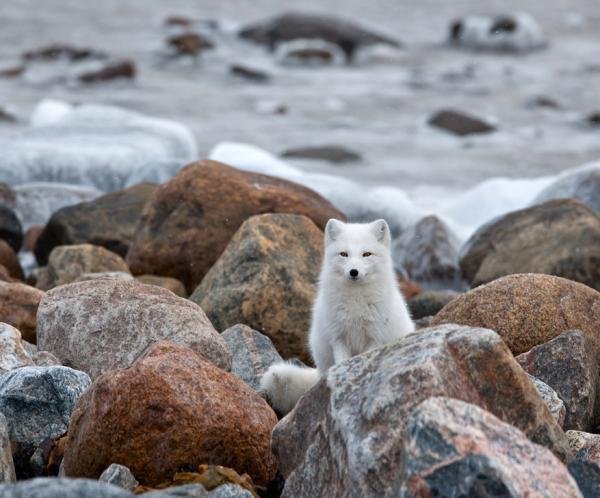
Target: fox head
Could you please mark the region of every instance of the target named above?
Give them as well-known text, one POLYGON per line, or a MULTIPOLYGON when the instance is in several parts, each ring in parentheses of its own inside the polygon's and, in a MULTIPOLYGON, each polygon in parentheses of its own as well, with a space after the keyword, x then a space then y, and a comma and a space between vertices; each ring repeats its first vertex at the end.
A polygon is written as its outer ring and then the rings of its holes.
POLYGON ((367 283, 380 279, 382 275, 389 276, 392 268, 390 251, 391 241, 391 234, 386 220, 380 219, 370 223, 361 224, 355 223, 344 223, 335 219, 330 219, 325 228, 325 250, 323 271, 327 272, 328 276, 341 279, 352 284, 367 283))

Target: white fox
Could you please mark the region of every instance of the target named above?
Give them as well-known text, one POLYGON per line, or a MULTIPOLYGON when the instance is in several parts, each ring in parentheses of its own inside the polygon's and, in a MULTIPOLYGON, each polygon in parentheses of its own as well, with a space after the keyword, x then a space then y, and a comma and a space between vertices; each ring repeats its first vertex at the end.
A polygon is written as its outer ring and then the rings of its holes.
POLYGON ((394 341, 414 331, 415 327, 409 315, 405 301, 398 287, 390 252, 391 238, 390 231, 386 221, 382 219, 366 224, 347 224, 331 218, 325 227, 324 256, 313 313, 309 340, 312 357, 317 368, 307 368, 284 362, 272 365, 261 378, 261 389, 267 396, 273 407, 282 414, 289 412, 304 393, 310 389, 331 366, 358 354, 394 341))

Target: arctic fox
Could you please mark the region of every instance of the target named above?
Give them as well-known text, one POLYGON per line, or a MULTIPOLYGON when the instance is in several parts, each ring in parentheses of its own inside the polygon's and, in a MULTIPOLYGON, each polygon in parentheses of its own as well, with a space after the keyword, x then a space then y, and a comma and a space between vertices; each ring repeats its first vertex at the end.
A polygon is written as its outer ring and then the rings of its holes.
POLYGON ((304 393, 312 387, 331 366, 356 355, 396 340, 415 330, 403 297, 399 290, 390 253, 391 237, 389 228, 385 220, 381 219, 368 224, 347 224, 331 218, 325 227, 324 256, 312 318, 309 340, 312 357, 317 368, 304 368, 285 362, 272 365, 261 378, 261 389, 267 396, 273 407, 282 414, 289 412, 304 393))

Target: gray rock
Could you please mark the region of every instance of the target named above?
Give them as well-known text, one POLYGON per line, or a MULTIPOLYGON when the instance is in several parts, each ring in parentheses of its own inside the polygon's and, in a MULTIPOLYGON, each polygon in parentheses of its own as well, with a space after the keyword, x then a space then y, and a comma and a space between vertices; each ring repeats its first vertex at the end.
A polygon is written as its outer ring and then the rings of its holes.
POLYGON ((231 355, 224 340, 218 334, 200 307, 188 300, 176 296, 166 289, 133 281, 123 281, 116 279, 98 279, 57 287, 46 293, 39 307, 37 318, 38 347, 57 356, 63 363, 87 372, 93 379, 105 371, 129 366, 155 342, 167 339, 177 344, 190 347, 221 368, 229 371, 231 364, 231 355))
POLYGON ((600 398, 600 378, 598 374, 596 349, 591 339, 579 330, 567 331, 547 342, 536 346, 526 353, 517 356, 517 360, 524 370, 547 384, 555 391, 565 404, 566 414, 564 426, 565 430, 591 431, 595 429, 600 421, 598 402, 600 398))
POLYGON ((105 272, 100 272, 84 273, 77 277, 73 282, 81 282, 93 280, 98 279, 104 279, 111 278, 125 281, 129 281, 134 280, 134 277, 129 273, 122 271, 109 271, 105 272))
POLYGON ((222 332, 221 336, 226 342, 232 354, 232 363, 231 372, 238 376, 248 384, 255 390, 258 391, 260 387, 260 379, 270 365, 283 360, 268 337, 243 324, 237 324, 222 332))
POLYGON ((0 413, 0 482, 14 482, 16 478, 15 468, 12 455, 11 444, 9 434, 8 423, 4 415, 0 413))
POLYGON ((399 496, 403 498, 415 498, 424 496, 481 498, 495 496, 518 498, 526 496, 568 497, 580 498, 578 487, 564 465, 547 449, 530 442, 522 432, 478 407, 455 399, 439 397, 433 397, 418 405, 411 414, 406 425, 406 436, 402 446, 402 457, 405 464, 400 475, 396 477, 402 487, 400 493, 389 492, 382 496, 399 496))
POLYGON ((150 498, 253 498, 252 493, 238 485, 234 484, 223 484, 208 492, 201 484, 189 484, 168 488, 163 490, 146 493, 142 496, 150 498))
POLYGON ((405 462, 401 452, 408 415, 414 407, 431 396, 446 396, 476 404, 523 431, 532 440, 551 449, 563 459, 570 454, 565 436, 534 387, 499 336, 491 330, 450 324, 422 330, 399 341, 352 358, 330 368, 325 377, 302 398, 291 412, 275 426, 272 435, 272 447, 280 471, 286 479, 283 496, 323 496, 368 497, 397 496, 399 485, 397 478, 405 462))
POLYGON ((407 300, 407 304, 412 318, 416 320, 434 315, 453 299, 461 293, 452 290, 428 291, 426 290, 407 300))
POLYGON ((553 389, 544 382, 537 378, 529 374, 527 375, 534 385, 540 396, 544 401, 560 427, 564 427, 566 413, 566 409, 564 403, 553 389))
POLYGON ((600 495, 600 466, 594 462, 579 460, 574 460, 568 464, 568 469, 571 475, 576 481, 583 498, 598 498, 600 495))
POLYGON ((569 444, 573 454, 577 454, 580 450, 592 447, 596 447, 600 448, 600 434, 587 433, 582 431, 568 430, 566 434, 569 444))
POLYGON ((8 422, 10 439, 13 447, 13 456, 18 476, 29 476, 30 457, 40 443, 47 439, 60 436, 66 432, 74 405, 83 392, 91 383, 89 376, 85 373, 61 366, 47 367, 28 366, 11 371, 0 376, 0 412, 4 414, 8 422))
POLYGON ((340 146, 330 145, 325 145, 323 146, 309 146, 289 149, 281 153, 281 156, 287 158, 293 158, 314 159, 326 161, 333 163, 341 163, 362 161, 361 155, 353 151, 340 146))
POLYGON ((51 353, 47 351, 39 351, 31 355, 31 359, 36 366, 58 366, 63 365, 57 357, 51 353))
POLYGON ((134 494, 115 486, 88 479, 48 478, 37 478, 12 484, 0 485, 0 498, 116 498, 132 498, 134 494))
POLYGON ((33 365, 34 363, 30 356, 25 349, 21 337, 21 333, 15 328, 5 323, 0 323, 0 374, 7 372, 16 368, 33 365))
POLYGON ((99 476, 99 481, 114 485, 132 492, 139 483, 135 478, 130 469, 122 465, 113 463, 99 476))
POLYGON ((478 134, 489 133, 495 131, 496 127, 480 118, 457 110, 449 109, 444 109, 437 112, 428 119, 428 124, 434 127, 439 128, 456 135, 463 136, 474 134, 478 134))

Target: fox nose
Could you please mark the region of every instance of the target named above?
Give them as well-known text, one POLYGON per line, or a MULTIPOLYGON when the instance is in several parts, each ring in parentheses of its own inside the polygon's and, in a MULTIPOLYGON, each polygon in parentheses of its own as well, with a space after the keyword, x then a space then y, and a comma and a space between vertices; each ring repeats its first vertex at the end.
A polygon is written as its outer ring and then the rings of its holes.
POLYGON ((359 273, 358 270, 354 269, 351 269, 349 272, 350 276, 354 278, 358 276, 359 273))

